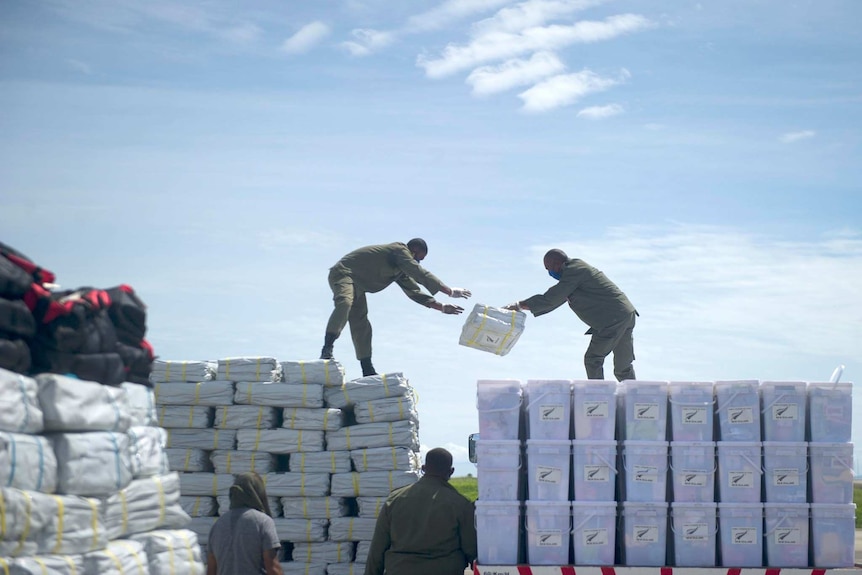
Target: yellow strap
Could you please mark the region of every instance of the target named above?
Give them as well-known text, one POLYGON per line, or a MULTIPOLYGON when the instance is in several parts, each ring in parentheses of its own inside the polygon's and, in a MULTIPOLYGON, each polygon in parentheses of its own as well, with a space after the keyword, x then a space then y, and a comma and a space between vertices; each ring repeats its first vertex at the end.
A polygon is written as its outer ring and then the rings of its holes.
POLYGON ((41 558, 35 556, 31 558, 41 567, 41 568, 43 575, 49 575, 49 570, 48 572, 47 566, 41 558))
POLYGON ((298 450, 301 451, 302 451, 302 446, 303 430, 299 430, 298 443, 298 450))
POLYGON ((188 471, 189 469, 190 458, 192 451, 191 449, 186 449, 186 455, 184 464, 183 471, 188 471))
POLYGON ((488 306, 485 304, 482 314, 482 320, 479 326, 469 341, 467 342, 467 346, 475 346, 477 338, 478 338, 482 331, 486 322, 488 316, 487 315, 488 306))
POLYGON ((253 384, 249 382, 246 383, 247 387, 247 403, 250 404, 252 403, 252 395, 253 384))
POLYGON ((336 473, 336 461, 335 456, 336 452, 331 450, 330 454, 331 462, 331 473, 336 473))
POLYGON ((397 452, 394 446, 391 449, 392 454, 393 468, 394 469, 398 469, 397 460, 397 452))
POLYGON ((307 397, 309 386, 305 384, 302 388, 303 395, 302 396, 302 405, 305 406, 307 405, 306 400, 307 402, 307 397))
POLYGON ((174 556, 174 551, 173 542, 171 538, 164 534, 160 533, 152 533, 162 539, 165 542, 168 549, 169 557, 169 570, 171 575, 175 575, 174 556))
POLYGON ((197 382, 195 388, 195 396, 194 403, 196 406, 199 402, 200 398, 200 390, 203 383, 204 382, 197 382))
POLYGON ((106 556, 111 559, 114 565, 118 572, 122 575, 125 573, 123 568, 122 563, 116 555, 109 549, 104 549, 103 551, 106 556))
POLYGON ((393 438, 393 424, 389 422, 389 444, 390 446, 394 445, 393 438))
POLYGON ((368 402, 367 407, 368 408, 369 418, 371 422, 375 422, 374 413, 372 402, 368 402))
POLYGON ((0 539, 5 539, 6 533, 6 509, 5 500, 3 495, 3 491, 0 491, 0 539))
POLYGON ((299 467, 298 471, 300 472, 304 472, 305 470, 305 460, 306 454, 304 453, 300 453, 296 454, 291 455, 292 458, 295 455, 299 455, 299 467))
POLYGON ((2 566, 4 575, 10 575, 10 571, 8 562, 1 556, 0 557, 0 566, 1 568, 2 566))
POLYGON ((300 495, 306 496, 305 495, 305 480, 306 474, 301 472, 300 477, 301 484, 300 487, 300 495))
POLYGON ((231 460, 232 452, 228 451, 226 455, 226 464, 227 470, 226 468, 226 473, 230 473, 231 471, 231 460))
POLYGON ((302 385, 307 383, 306 379, 305 362, 303 361, 298 361, 299 364, 301 372, 301 381, 302 385))
POLYGON ((77 575, 77 569, 73 560, 67 555, 60 555, 66 562, 70 569, 71 574, 73 575, 77 575))
POLYGON ((386 378, 386 374, 384 372, 381 376, 382 383, 384 387, 386 396, 387 397, 389 396, 389 392, 388 385, 386 378))
POLYGON ((186 380, 186 372, 187 362, 183 361, 182 363, 181 361, 181 380, 184 381, 186 380))
POLYGON ((221 418, 221 422, 219 426, 217 426, 223 429, 227 426, 228 416, 228 406, 224 406, 222 407, 221 418))
POLYGON ((195 503, 194 503, 191 516, 193 517, 197 517, 198 515, 200 506, 201 498, 200 496, 199 496, 195 498, 195 503))
POLYGON ((346 444, 347 450, 350 450, 350 429, 348 426, 346 429, 345 427, 346 437, 346 444))
POLYGON ((217 497, 218 493, 218 474, 214 473, 213 475, 212 490, 212 495, 217 497))
POLYGON ((292 412, 290 418, 290 429, 294 429, 296 418, 297 408, 292 408, 292 412))
POLYGON ((261 437, 262 430, 257 428, 255 444, 254 445, 254 449, 255 451, 259 449, 259 445, 261 437))
POLYGON ((145 570, 144 566, 140 558, 139 550, 132 546, 126 541, 121 540, 117 540, 116 542, 126 548, 130 553, 137 564, 141 575, 147 575, 148 569, 145 570))
POLYGON ((306 520, 306 541, 310 541, 312 540, 311 535, 312 521, 310 520, 306 520))
POLYGON ((166 381, 170 381, 170 370, 171 362, 166 360, 165 365, 165 379, 166 381))
POLYGON ((161 406, 159 410, 160 414, 159 412, 158 422, 160 426, 164 427, 164 419, 166 408, 165 406, 161 406))
POLYGON ((26 514, 25 525, 20 537, 19 542, 15 550, 11 554, 12 556, 16 556, 20 553, 29 534, 31 526, 31 517, 32 499, 30 494, 26 491, 20 491, 26 500, 26 514))
POLYGON ((326 517, 329 518, 331 517, 330 505, 331 499, 330 497, 326 497, 325 500, 326 517))
POLYGON ((351 403, 347 389, 347 387, 346 383, 342 384, 341 388, 343 392, 347 404, 351 403))
POLYGON ((403 420, 405 419, 404 415, 403 396, 398 398, 399 416, 399 420, 403 420))
POLYGON ((124 535, 128 532, 128 522, 127 499, 125 489, 118 492, 118 496, 119 495, 121 503, 121 514, 122 518, 121 525, 121 534, 124 535))
POLYGON ((159 404, 159 394, 160 390, 161 382, 160 382, 155 385, 154 392, 154 398, 157 404, 158 402, 159 404))
POLYGON ((352 477, 352 481, 353 485, 354 495, 359 495, 360 483, 359 473, 355 473, 351 473, 352 477))
POLYGON ((169 429, 165 429, 167 438, 166 443, 166 447, 168 448, 172 447, 171 442, 172 444, 171 435, 171 429, 167 428, 169 429))
POLYGON ((261 427, 261 425, 265 408, 264 407, 260 407, 257 419, 257 424, 256 426, 259 430, 261 427))
POLYGON ((391 492, 393 489, 393 471, 389 471, 388 473, 389 479, 389 491, 391 492))
POLYGON ((515 315, 516 311, 511 311, 511 320, 510 329, 502 339, 499 345, 496 350, 498 354, 501 352, 506 342, 511 336, 515 328, 515 321, 516 317, 515 315))
POLYGON ((176 532, 178 536, 182 538, 188 553, 188 560, 190 566, 196 563, 194 558, 194 554, 191 545, 191 541, 184 532, 176 532))
POLYGON ((50 553, 59 554, 62 548, 65 513, 65 506, 63 500, 58 496, 54 495, 53 497, 57 504, 56 542, 50 553))
POLYGON ((363 449, 362 452, 363 463, 363 467, 362 471, 366 471, 368 468, 367 458, 368 456, 367 449, 363 449))
POLYGON ((255 376, 256 381, 260 381, 260 376, 261 358, 257 358, 256 363, 256 373, 255 371, 256 378, 255 376))
POLYGON ((251 455, 251 467, 250 471, 255 471, 255 464, 257 451, 253 451, 251 455))
POLYGON ((194 406, 190 406, 189 408, 188 427, 190 428, 194 427, 194 406))

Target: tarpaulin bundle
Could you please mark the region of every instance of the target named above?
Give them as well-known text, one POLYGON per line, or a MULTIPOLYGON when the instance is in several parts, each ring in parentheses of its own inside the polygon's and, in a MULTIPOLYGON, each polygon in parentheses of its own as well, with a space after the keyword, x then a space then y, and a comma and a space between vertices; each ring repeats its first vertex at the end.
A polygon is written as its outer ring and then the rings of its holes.
POLYGON ((260 474, 276 471, 277 467, 277 462, 275 454, 261 451, 219 450, 214 450, 210 455, 210 459, 212 463, 215 473, 227 473, 236 474, 250 472, 256 472, 260 474))
POLYGON ((357 562, 351 563, 335 563, 327 566, 327 575, 362 575, 365 571, 365 563, 357 562))
POLYGON ((191 517, 208 517, 217 516, 219 509, 216 497, 206 496, 182 496, 181 494, 179 501, 181 508, 191 517))
POLYGON ((329 525, 329 520, 323 519, 292 519, 277 517, 272 520, 275 524, 277 534, 280 540, 302 542, 323 542, 327 540, 327 528, 329 525))
MULTIPOLYGON (((221 495, 216 497, 217 509, 217 515, 225 515, 231 508, 230 495, 221 495)), ((274 518, 282 515, 282 511, 280 499, 279 497, 267 496, 266 502, 274 518)))
POLYGON ((132 535, 131 539, 142 542, 149 559, 149 575, 172 575, 176 574, 191 575, 202 575, 206 572, 201 559, 201 550, 196 532, 186 529, 177 529, 169 530, 165 529, 132 535))
POLYGON ((352 541, 371 540, 373 535, 376 522, 376 518, 349 517, 331 518, 329 528, 329 538, 333 541, 352 541))
POLYGON ((299 542, 294 544, 292 552, 292 558, 294 562, 315 563, 336 563, 349 562, 353 561, 354 551, 352 543, 331 541, 313 543, 299 542))
POLYGON ((343 517, 351 515, 351 507, 347 498, 339 497, 327 497, 282 497, 281 502, 284 518, 304 518, 302 519, 343 517))
POLYGON ((30 338, 34 336, 36 332, 36 323, 31 312, 23 300, 19 300, 7 299, 0 297, 0 336, 10 339, 23 338, 30 338))
POLYGON ((32 283, 42 284, 55 282, 55 275, 51 272, 40 267, 25 255, 0 241, 0 295, 15 297, 20 297, 27 291, 32 283))
POLYGON ((138 345, 144 338, 146 333, 146 306, 131 286, 122 283, 122 285, 104 290, 110 298, 110 304, 108 308, 108 314, 115 327, 118 339, 123 343, 132 346, 138 345))
POLYGON ((153 386, 149 378, 155 357, 153 349, 147 340, 142 340, 136 345, 127 345, 121 341, 117 343, 117 352, 120 356, 124 365, 125 371, 125 380, 131 382, 149 386, 153 386))
POLYGON ((29 346, 23 339, 4 339, 0 335, 0 369, 10 370, 19 373, 27 373, 31 365, 31 355, 29 346))

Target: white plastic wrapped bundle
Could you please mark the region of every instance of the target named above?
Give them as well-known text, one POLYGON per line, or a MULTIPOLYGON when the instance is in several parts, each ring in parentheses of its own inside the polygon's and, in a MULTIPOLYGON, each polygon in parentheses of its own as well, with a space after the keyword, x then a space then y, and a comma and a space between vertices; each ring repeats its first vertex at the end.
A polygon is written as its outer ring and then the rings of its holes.
POLYGON ((403 446, 414 451, 419 451, 418 429, 415 423, 410 421, 397 421, 393 422, 361 424, 345 427, 339 430, 331 432, 326 432, 326 441, 327 449, 334 450, 352 450, 375 447, 403 446))
POLYGON ((330 474, 326 473, 267 473, 264 477, 268 496, 285 497, 307 497, 326 496, 330 494, 330 474))
POLYGON ((120 386, 126 390, 131 421, 131 426, 153 426, 157 425, 157 419, 155 399, 154 393, 152 389, 144 385, 131 382, 125 382, 120 386))
MULTIPOLYGON (((196 517, 191 519, 191 520, 186 527, 186 529, 194 533, 200 545, 204 546, 208 545, 208 539, 210 530, 219 517, 196 517)), ((141 534, 142 536, 147 534, 141 534)))
POLYGON ((202 473, 185 473, 179 475, 180 481, 180 491, 183 496, 212 496, 227 495, 234 482, 234 476, 231 474, 221 474, 201 472, 202 473))
POLYGON ((371 471, 360 473, 355 472, 347 473, 333 474, 331 478, 331 495, 352 497, 359 496, 382 496, 387 495, 394 489, 415 483, 419 478, 419 473, 415 471, 371 471))
POLYGON ((251 382, 281 381, 281 372, 280 367, 276 359, 272 357, 231 357, 217 360, 217 378, 225 380, 251 382))
POLYGON ((57 461, 51 444, 45 437, 25 434, 0 432, 0 485, 26 490, 38 491, 45 493, 55 493, 57 486, 58 478, 57 461))
POLYGON ((285 575, 326 575, 327 571, 327 565, 324 563, 320 563, 312 564, 293 561, 291 562, 281 562, 280 565, 284 574, 285 575))
POLYGON ((299 429, 333 431, 339 429, 344 426, 344 415, 341 409, 329 408, 309 408, 292 407, 283 409, 283 418, 282 427, 290 429, 299 429))
POLYGON ((83 555, 37 555, 28 557, 10 558, 0 557, 0 573, 7 575, 79 575, 84 573, 83 555))
POLYGON ((135 480, 127 487, 102 500, 102 515, 110 540, 131 534, 144 532, 159 528, 181 528, 189 522, 190 518, 179 503, 180 495, 180 481, 179 474, 172 472, 164 475, 135 480))
POLYGON ((230 381, 219 380, 207 381, 172 383, 168 382, 155 384, 154 392, 157 405, 199 405, 210 406, 229 405, 233 404, 234 383, 230 381))
POLYGON ((237 429, 245 428, 258 429, 270 429, 278 426, 277 418, 279 409, 272 407, 268 407, 252 405, 234 405, 232 406, 223 406, 216 409, 215 416, 214 427, 222 429, 228 428, 237 429))
POLYGON ((150 381, 154 383, 167 382, 191 382, 206 381, 214 379, 215 373, 215 364, 204 361, 183 361, 161 360, 157 359, 153 363, 150 377, 150 381))
POLYGON ((386 501, 388 496, 370 496, 368 497, 357 497, 356 499, 358 507, 358 516, 363 517, 377 517, 386 501))
POLYGON ((391 373, 365 377, 346 382, 341 387, 325 388, 325 398, 328 406, 342 408, 356 403, 389 397, 406 395, 411 389, 407 380, 400 371, 391 373))
POLYGON ((128 434, 105 431, 101 432, 94 431, 82 433, 57 433, 49 436, 57 461, 57 470, 58 480, 57 489, 58 493, 88 496, 106 496, 127 486, 133 478, 132 460, 130 448, 130 438, 128 434))
POLYGON ((275 471, 277 463, 276 456, 270 453, 263 451, 225 450, 217 450, 209 454, 215 473, 227 473, 236 474, 254 471, 262 475, 269 472, 275 471))
POLYGON ((466 318, 459 341, 460 345, 470 347, 502 356, 507 355, 523 333, 526 317, 525 312, 505 310, 477 303, 474 308, 466 318))
POLYGON ((291 384, 318 384, 326 386, 341 386, 345 380, 345 371, 342 365, 334 360, 312 360, 310 361, 289 361, 281 362, 281 368, 284 382, 291 384))
POLYGON ((121 575, 132 574, 149 575, 148 558, 141 543, 132 540, 109 541, 107 549, 88 553, 83 556, 85 573, 104 575, 121 575))
POLYGON ((398 396, 356 403, 354 409, 356 422, 361 424, 368 423, 391 421, 410 420, 418 423, 419 418, 415 406, 415 395, 412 391, 404 396, 398 396))
POLYGON ((49 554, 74 554, 106 548, 108 539, 99 509, 99 503, 97 499, 74 496, 52 495, 9 488, 0 488, 0 503, 4 526, 0 540, 0 557, 10 557, 49 554))
POLYGON ((290 456, 288 464, 289 471, 293 472, 328 473, 336 473, 349 472, 351 469, 351 462, 349 452, 345 451, 322 451, 318 452, 313 452, 295 453, 290 456))
POLYGON ((21 433, 38 433, 44 430, 43 416, 38 397, 38 384, 34 379, 0 368, 0 430, 21 433))
POLYGON ((180 496, 179 501, 181 508, 191 517, 207 517, 218 515, 219 508, 216 497, 207 496, 180 496))
POLYGON ((201 449, 193 448, 169 448, 165 449, 168 460, 170 469, 177 471, 189 472, 212 471, 213 469, 208 452, 201 449))
POLYGON ((329 538, 333 541, 352 541, 369 540, 372 538, 376 522, 376 518, 349 517, 331 518, 329 528, 329 538))
POLYGON ((147 426, 134 426, 129 429, 128 434, 130 438, 130 448, 133 477, 138 478, 167 474, 170 470, 169 462, 165 449, 167 438, 166 432, 163 428, 147 426))
POLYGON ((323 406, 324 386, 315 384, 301 385, 291 385, 283 383, 237 382, 234 398, 234 404, 257 405, 281 407, 300 407, 319 408, 323 406))
POLYGON ((294 562, 313 564, 320 563, 340 563, 352 561, 354 556, 354 545, 349 542, 326 541, 316 543, 298 542, 293 545, 292 558, 294 562))
POLYGON ((366 567, 365 563, 354 563, 340 563, 332 564, 327 567, 327 575, 364 575, 366 567))
POLYGON ((207 450, 224 449, 234 449, 236 444, 237 430, 228 429, 224 430, 215 429, 211 428, 207 429, 195 429, 173 428, 166 430, 167 434, 167 441, 166 446, 169 448, 194 448, 207 450))
POLYGON ((327 528, 330 520, 322 519, 297 519, 273 518, 279 540, 286 541, 322 542, 327 540, 327 528))
POLYGON ((359 541, 357 544, 355 558, 355 562, 364 564, 367 560, 368 554, 370 550, 370 544, 371 542, 370 539, 366 541, 359 541))
POLYGON ((36 378, 39 387, 38 398, 43 411, 44 427, 45 431, 113 431, 124 432, 132 425, 126 389, 54 374, 40 374, 36 378))
POLYGON ((287 518, 325 518, 340 517, 349 515, 351 510, 346 499, 339 497, 281 497, 282 514, 287 518))
POLYGON ((201 405, 160 405, 157 410, 158 416, 158 425, 167 428, 194 428, 196 429, 212 427, 212 423, 214 418, 214 407, 201 405))
POLYGON ((293 453, 307 451, 324 451, 324 431, 295 430, 279 428, 280 429, 241 429, 237 431, 237 442, 236 446, 238 450, 265 451, 272 453, 293 453))
POLYGON ((358 472, 384 470, 417 470, 421 468, 421 462, 419 453, 406 447, 394 446, 390 447, 379 447, 355 450, 349 452, 354 469, 358 472))
POLYGON ((194 531, 187 529, 177 529, 175 530, 159 530, 133 535, 132 539, 142 544, 149 561, 149 575, 204 575, 205 567, 202 561, 198 535, 194 531))
MULTIPOLYGON (((273 517, 278 517, 282 515, 282 511, 280 497, 268 496, 267 501, 268 504, 273 517)), ((224 495, 217 497, 218 513, 220 515, 226 514, 230 509, 230 500, 229 495, 224 495)))

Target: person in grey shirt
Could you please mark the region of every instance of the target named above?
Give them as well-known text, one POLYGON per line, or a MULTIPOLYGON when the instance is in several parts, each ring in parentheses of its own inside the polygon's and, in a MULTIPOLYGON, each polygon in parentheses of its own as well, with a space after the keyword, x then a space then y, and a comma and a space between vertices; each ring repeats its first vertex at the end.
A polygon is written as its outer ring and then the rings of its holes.
POLYGON ((219 518, 210 530, 207 549, 207 575, 284 575, 277 558, 278 550, 281 546, 268 504, 264 482, 258 473, 250 472, 238 475, 229 492, 230 510, 219 518))

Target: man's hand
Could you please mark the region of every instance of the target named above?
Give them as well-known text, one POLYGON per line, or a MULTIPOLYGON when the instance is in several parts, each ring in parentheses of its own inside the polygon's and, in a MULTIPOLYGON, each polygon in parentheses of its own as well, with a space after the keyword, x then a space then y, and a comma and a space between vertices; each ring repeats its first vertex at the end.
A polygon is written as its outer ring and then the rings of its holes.
POLYGON ((519 311, 523 308, 521 307, 520 302, 516 302, 503 306, 503 308, 502 309, 515 311, 519 311))
POLYGON ((462 307, 452 304, 442 304, 441 311, 445 314, 456 315, 460 314, 464 311, 462 307))
POLYGON ((465 299, 471 297, 472 293, 468 290, 463 288, 451 288, 450 297, 455 298, 463 298, 465 299))

